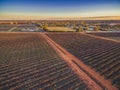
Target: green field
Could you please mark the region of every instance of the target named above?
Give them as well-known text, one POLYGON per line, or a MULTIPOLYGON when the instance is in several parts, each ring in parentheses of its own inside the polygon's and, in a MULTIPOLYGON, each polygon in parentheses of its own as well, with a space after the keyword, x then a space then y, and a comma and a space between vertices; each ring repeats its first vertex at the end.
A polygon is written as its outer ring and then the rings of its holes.
POLYGON ((59 31, 64 32, 67 31, 65 32, 72 31, 76 31, 74 29, 66 27, 47 27, 47 31, 59 31))

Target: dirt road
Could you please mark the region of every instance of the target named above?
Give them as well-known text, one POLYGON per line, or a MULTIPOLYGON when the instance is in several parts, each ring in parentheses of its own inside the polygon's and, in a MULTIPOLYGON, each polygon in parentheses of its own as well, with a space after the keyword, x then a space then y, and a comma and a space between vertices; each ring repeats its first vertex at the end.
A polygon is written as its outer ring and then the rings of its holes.
POLYGON ((85 82, 91 90, 118 90, 116 87, 112 86, 110 82, 107 80, 105 80, 105 78, 101 76, 96 72, 90 68, 90 67, 86 65, 80 60, 74 56, 65 49, 56 43, 46 35, 44 34, 41 35, 47 40, 47 41, 54 49, 59 55, 60 57, 64 59, 73 70, 79 77, 79 78, 83 80, 84 84, 85 82))
POLYGON ((88 34, 84 33, 79 33, 82 34, 92 37, 102 39, 110 41, 116 42, 120 43, 120 41, 112 39, 105 37, 93 35, 88 34))

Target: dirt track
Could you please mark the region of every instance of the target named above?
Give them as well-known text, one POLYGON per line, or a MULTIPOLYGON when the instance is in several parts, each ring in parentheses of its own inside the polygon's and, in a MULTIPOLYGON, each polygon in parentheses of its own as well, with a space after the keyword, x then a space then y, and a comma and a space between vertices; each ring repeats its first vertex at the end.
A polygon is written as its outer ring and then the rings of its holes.
POLYGON ((112 39, 105 37, 93 35, 88 34, 84 33, 80 33, 91 37, 102 39, 110 41, 116 42, 120 43, 120 41, 112 39))
POLYGON ((60 56, 60 57, 64 59, 73 70, 77 75, 78 73, 79 78, 83 80, 84 84, 85 82, 91 90, 118 90, 116 87, 112 86, 110 82, 107 80, 105 80, 105 78, 101 76, 96 72, 90 68, 90 67, 86 65, 80 60, 74 56, 62 47, 49 38, 47 35, 43 34, 42 35, 47 41, 56 51, 60 56))

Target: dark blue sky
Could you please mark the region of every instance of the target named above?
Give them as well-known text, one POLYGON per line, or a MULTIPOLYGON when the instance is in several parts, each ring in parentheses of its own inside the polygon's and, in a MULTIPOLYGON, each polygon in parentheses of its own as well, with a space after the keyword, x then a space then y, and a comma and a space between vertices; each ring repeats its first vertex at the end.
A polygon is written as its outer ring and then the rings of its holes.
POLYGON ((102 3, 100 4, 107 3, 119 3, 120 1, 120 0, 0 0, 0 2, 4 4, 7 3, 21 4, 27 4, 25 5, 30 4, 39 5, 44 4, 48 5, 46 4, 51 5, 61 5, 59 4, 63 5, 70 4, 68 5, 72 4, 70 5, 74 4, 76 5, 77 4, 87 4, 85 3, 91 4, 89 3, 93 4, 91 3, 95 4, 102 3))
POLYGON ((89 16, 112 16, 114 15, 119 16, 120 14, 120 0, 0 0, 0 14, 3 15, 18 15, 35 16, 49 16, 53 17, 66 16, 74 17, 89 16))

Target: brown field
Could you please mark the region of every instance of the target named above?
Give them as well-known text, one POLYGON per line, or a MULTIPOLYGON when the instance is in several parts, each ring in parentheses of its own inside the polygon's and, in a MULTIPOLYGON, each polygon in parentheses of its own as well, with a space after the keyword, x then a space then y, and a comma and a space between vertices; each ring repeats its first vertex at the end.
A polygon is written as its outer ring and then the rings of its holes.
POLYGON ((89 35, 82 33, 55 33, 57 34, 53 33, 49 34, 50 33, 46 34, 57 43, 60 45, 75 56, 80 59, 83 63, 87 65, 91 68, 97 72, 106 79, 110 81, 112 85, 114 85, 120 88, 120 64, 120 42, 112 40, 105 39, 98 37, 100 38, 90 35, 89 35))
POLYGON ((69 32, 69 33, 65 32, 57 33, 29 33, 31 32, 19 33, 16 32, 12 33, 0 33, 0 90, 9 90, 7 89, 15 90, 19 90, 17 89, 24 90, 29 90, 33 89, 38 90, 36 89, 45 90, 118 90, 120 87, 120 60, 120 42, 115 41, 110 39, 111 40, 101 38, 97 36, 91 35, 90 34, 69 32))
POLYGON ((59 90, 65 90, 72 89, 70 90, 77 89, 88 90, 88 89, 87 85, 83 83, 83 82, 73 71, 69 66, 55 51, 47 42, 42 36, 41 34, 37 33, 0 33, 0 90, 6 90, 10 89, 12 90, 16 90, 20 89, 21 90, 32 89, 49 90, 47 89, 54 90, 52 89, 59 90))

